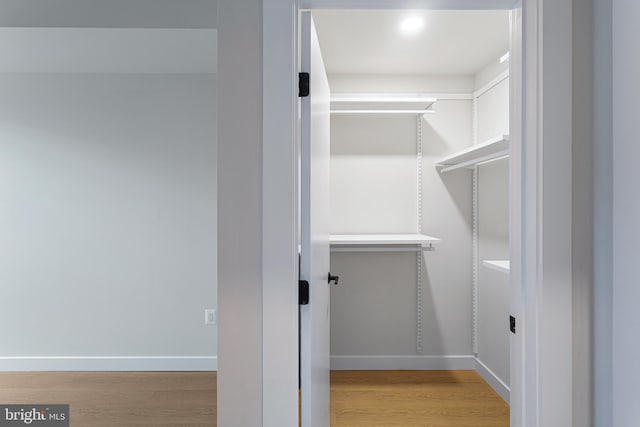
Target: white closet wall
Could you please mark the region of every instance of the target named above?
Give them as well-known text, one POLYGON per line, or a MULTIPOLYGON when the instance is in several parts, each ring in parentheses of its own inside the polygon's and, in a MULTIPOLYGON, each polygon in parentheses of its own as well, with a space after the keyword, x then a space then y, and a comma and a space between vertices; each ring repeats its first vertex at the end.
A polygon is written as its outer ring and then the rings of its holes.
POLYGON ((509 304, 509 275, 504 272, 489 268, 482 264, 482 260, 509 260, 509 241, 508 237, 509 223, 509 202, 508 195, 509 183, 508 179, 509 159, 502 159, 479 167, 478 205, 479 225, 479 258, 481 262, 479 269, 478 322, 478 359, 504 383, 509 386, 509 332, 508 328, 509 304))
MULTIPOLYGON (((417 352, 416 253, 332 253, 331 272, 340 276, 340 285, 332 288, 331 311, 331 340, 332 368, 337 369, 472 369, 471 324, 471 178, 469 174, 452 174, 442 180, 433 163, 445 154, 471 145, 472 113, 470 100, 438 100, 436 114, 422 122, 423 162, 423 232, 442 239, 435 251, 423 253, 422 289, 422 353, 417 352)), ((331 233, 414 233, 418 231, 418 205, 417 120, 415 116, 333 116, 332 120, 331 233)), ((385 77, 367 79, 371 92, 409 92, 408 79, 385 77)), ((340 76, 332 80, 332 90, 340 93, 363 91, 362 79, 353 78, 354 85, 348 85, 349 77, 340 76)), ((439 89, 457 90, 463 81, 462 93, 468 91, 469 80, 455 79, 456 88, 439 86, 439 89)), ((423 86, 412 91, 429 92, 425 79, 413 79, 413 83, 420 80, 423 86)))
POLYGON ((471 237, 472 225, 472 194, 471 175, 467 173, 441 175, 433 165, 445 155, 468 147, 472 140, 472 125, 471 102, 464 100, 439 100, 436 114, 428 116, 423 128, 423 231, 442 239, 435 252, 425 253, 423 265, 423 300, 424 304, 423 321, 424 336, 423 343, 425 354, 446 355, 472 355, 472 263, 471 237))
MULTIPOLYGON (((509 159, 502 159, 478 166, 478 252, 479 256, 478 277, 478 359, 481 364, 479 371, 504 398, 508 401, 509 371, 509 277, 508 273, 489 268, 482 261, 487 260, 509 260, 509 159)), ((478 124, 478 143, 497 136, 509 134, 509 79, 505 78, 487 91, 481 94, 477 102, 478 124)), ((480 89, 504 74, 508 64, 499 65, 497 58, 477 75, 476 82, 480 85, 475 89, 480 89)))
POLYGON ((509 134, 509 80, 506 79, 482 95, 478 99, 478 142, 483 142, 497 136, 509 134))
POLYGON ((389 233, 417 233, 417 189, 418 183, 416 161, 416 118, 412 116, 400 116, 333 115, 331 119, 331 221, 330 228, 332 234, 389 233))

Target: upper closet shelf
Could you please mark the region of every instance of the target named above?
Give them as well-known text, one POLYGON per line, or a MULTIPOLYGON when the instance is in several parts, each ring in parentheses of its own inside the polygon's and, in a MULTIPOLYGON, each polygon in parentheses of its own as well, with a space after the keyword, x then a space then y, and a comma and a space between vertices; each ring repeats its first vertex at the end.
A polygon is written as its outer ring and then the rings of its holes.
POLYGON ((434 106, 437 99, 426 95, 384 95, 366 94, 362 95, 336 94, 331 97, 331 114, 416 114, 435 113, 434 106))
POLYGON ((440 239, 431 236, 415 233, 417 234, 368 234, 330 235, 331 252, 408 252, 429 251, 434 250, 433 245, 440 242, 440 239))
POLYGON ((443 173, 457 169, 473 167, 475 165, 498 159, 509 155, 509 135, 502 135, 487 141, 467 148, 452 154, 443 158, 435 165, 440 168, 440 172, 443 173))
POLYGON ((508 260, 484 260, 482 264, 491 269, 499 271, 504 273, 509 274, 510 270, 510 261, 508 260))

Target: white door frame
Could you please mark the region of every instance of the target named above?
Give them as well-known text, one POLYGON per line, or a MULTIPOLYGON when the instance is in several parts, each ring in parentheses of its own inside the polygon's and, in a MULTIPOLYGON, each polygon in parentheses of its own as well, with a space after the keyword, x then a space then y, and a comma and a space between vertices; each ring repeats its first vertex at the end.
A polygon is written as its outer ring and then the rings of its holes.
MULTIPOLYGON (((238 425, 238 420, 249 420, 243 425, 292 426, 297 425, 297 328, 297 289, 296 167, 297 104, 295 89, 297 57, 297 0, 249 0, 244 2, 222 1, 219 11, 219 76, 221 117, 245 114, 245 127, 262 129, 262 140, 251 140, 245 152, 252 154, 257 146, 262 154, 262 175, 250 178, 262 187, 261 256, 259 265, 252 259, 246 261, 262 270, 260 286, 243 288, 240 295, 236 285, 245 272, 226 269, 219 275, 219 335, 228 341, 219 343, 218 425, 238 425), (232 86, 242 88, 232 73, 244 64, 254 66, 254 59, 232 48, 253 47, 257 39, 262 45, 262 100, 251 87, 239 94, 258 99, 258 104, 245 101, 243 105, 251 107, 248 113, 240 108, 237 90, 222 90, 232 86), (230 339, 242 320, 249 331, 261 333, 261 358, 241 358, 243 370, 234 359, 243 349, 230 339), (254 308, 261 311, 260 323, 252 316, 242 319, 238 296, 255 296, 254 308), (245 26, 253 25, 262 13, 262 34, 245 26), (231 403, 235 397, 244 395, 242 405, 231 403), (234 69, 227 69, 227 58, 232 58, 234 69), (255 384, 257 372, 262 380, 255 384)), ((523 20, 524 65, 522 102, 523 110, 521 151, 514 150, 512 160, 515 183, 512 194, 521 195, 521 204, 512 208, 512 277, 520 282, 521 293, 510 308, 518 320, 518 334, 513 345, 520 363, 512 373, 512 427, 572 426, 572 267, 571 263, 572 175, 571 151, 572 135, 572 0, 522 0, 523 20)), ((445 9, 513 8, 515 1, 506 0, 302 0, 301 8, 384 8, 445 9)), ((219 164, 225 163, 225 171, 245 168, 247 160, 238 155, 245 147, 235 147, 232 124, 243 123, 239 118, 233 123, 220 120, 219 164)), ((219 219, 219 229, 236 226, 238 221, 252 222, 243 211, 245 204, 220 208, 227 210, 219 219), (230 214, 235 208, 239 218, 230 214)), ((239 252, 228 240, 219 243, 220 258, 228 259, 239 252)), ((248 280, 254 280, 253 270, 248 269, 248 280)), ((219 177, 220 183, 237 175, 219 177)), ((238 341, 247 337, 239 334, 238 341)))

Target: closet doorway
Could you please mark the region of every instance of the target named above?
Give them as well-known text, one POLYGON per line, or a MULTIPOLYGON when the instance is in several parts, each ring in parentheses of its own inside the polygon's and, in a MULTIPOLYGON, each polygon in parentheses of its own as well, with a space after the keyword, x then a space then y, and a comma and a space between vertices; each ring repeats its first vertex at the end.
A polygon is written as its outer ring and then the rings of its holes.
POLYGON ((439 405, 414 414, 427 423, 430 415, 453 423, 469 402, 444 399, 456 384, 481 382, 486 388, 476 392, 460 391, 480 404, 480 410, 471 409, 469 425, 508 425, 510 382, 509 337, 511 333, 509 263, 510 43, 515 14, 507 10, 481 11, 322 10, 302 13, 301 22, 301 70, 310 74, 311 96, 302 99, 301 154, 301 278, 310 283, 311 304, 301 306, 301 334, 302 426, 328 425, 329 369, 333 371, 331 425, 342 425, 338 416, 357 424, 358 413, 372 412, 349 400, 357 388, 376 399, 371 378, 382 378, 391 385, 423 388, 424 399, 439 405), (325 138, 331 146, 326 151, 312 139, 325 138), (326 249, 318 244, 324 231, 330 235, 326 249), (318 67, 326 69, 327 81, 320 82, 318 67), (326 365, 323 352, 330 351, 330 366, 326 365), (315 53, 305 54, 305 49, 314 44, 315 53), (346 382, 351 386, 342 389, 336 384, 346 382), (318 254, 330 250, 330 258, 318 254), (323 324, 327 310, 330 320, 323 324))

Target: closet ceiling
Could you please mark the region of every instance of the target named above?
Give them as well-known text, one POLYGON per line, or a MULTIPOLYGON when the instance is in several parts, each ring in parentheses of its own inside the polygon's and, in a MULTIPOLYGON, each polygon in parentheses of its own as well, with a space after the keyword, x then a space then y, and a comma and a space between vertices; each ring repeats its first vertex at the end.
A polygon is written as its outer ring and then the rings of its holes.
POLYGON ((329 74, 379 74, 422 75, 474 75, 491 61, 496 60, 509 50, 509 17, 507 11, 411 11, 319 10, 314 12, 314 18, 326 68, 329 74), (419 16, 425 22, 420 30, 410 34, 404 33, 399 29, 404 18, 419 16))

